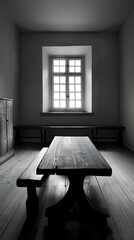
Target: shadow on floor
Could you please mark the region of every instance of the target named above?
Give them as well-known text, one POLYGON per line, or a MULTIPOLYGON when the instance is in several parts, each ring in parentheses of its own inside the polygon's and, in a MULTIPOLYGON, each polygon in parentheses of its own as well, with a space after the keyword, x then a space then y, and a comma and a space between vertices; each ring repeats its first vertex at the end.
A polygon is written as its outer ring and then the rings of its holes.
POLYGON ((92 225, 91 227, 87 222, 67 221, 64 225, 52 228, 47 226, 47 227, 44 228, 44 239, 47 240, 51 240, 55 239, 62 240, 100 240, 114 240, 114 238, 111 230, 107 225, 104 230, 100 232, 100 229, 99 229, 92 225))
POLYGON ((38 239, 34 238, 33 234, 32 234, 34 226, 34 221, 32 222, 30 222, 26 219, 25 223, 22 230, 18 240, 51 240, 55 239, 62 240, 106 240, 114 240, 114 238, 111 229, 107 225, 104 230, 104 231, 100 233, 100 228, 98 231, 98 228, 94 226, 89 224, 85 221, 67 221, 61 224, 61 223, 54 226, 44 226, 44 230, 43 235, 41 233, 41 235, 38 239))

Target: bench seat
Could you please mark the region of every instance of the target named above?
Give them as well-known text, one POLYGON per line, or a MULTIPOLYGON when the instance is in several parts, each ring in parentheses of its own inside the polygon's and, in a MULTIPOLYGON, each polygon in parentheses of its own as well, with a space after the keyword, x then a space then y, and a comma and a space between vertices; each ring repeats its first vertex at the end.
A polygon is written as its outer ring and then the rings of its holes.
POLYGON ((27 218, 33 220, 36 215, 38 211, 38 198, 36 192, 36 187, 41 187, 43 182, 46 178, 48 175, 47 176, 41 175, 37 175, 36 172, 37 167, 45 154, 48 148, 44 147, 45 148, 42 148, 38 155, 36 157, 29 165, 20 176, 17 180, 16 184, 17 184, 18 187, 27 187, 27 199, 26 204, 27 218))

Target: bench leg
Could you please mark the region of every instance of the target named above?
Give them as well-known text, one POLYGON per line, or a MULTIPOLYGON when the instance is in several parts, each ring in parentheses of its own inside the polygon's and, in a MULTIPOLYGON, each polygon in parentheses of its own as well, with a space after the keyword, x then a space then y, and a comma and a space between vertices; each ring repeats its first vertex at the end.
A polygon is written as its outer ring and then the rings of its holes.
POLYGON ((118 134, 118 143, 119 145, 123 145, 123 140, 122 129, 119 129, 118 134))
POLYGON ((36 187, 28 187, 27 189, 27 193, 28 197, 26 203, 26 208, 27 216, 28 220, 33 221, 37 215, 39 206, 39 202, 36 192, 36 187))
POLYGON ((40 135, 41 141, 41 145, 44 146, 43 137, 43 131, 41 127, 40 129, 40 135))
POLYGON ((44 129, 44 146, 46 146, 46 139, 47 131, 48 130, 44 129))
POLYGON ((94 143, 97 144, 98 142, 98 130, 99 129, 95 128, 95 136, 94 143))
POLYGON ((91 130, 91 141, 94 143, 95 142, 94 129, 93 127, 91 130))
POLYGON ((20 137, 20 129, 16 129, 15 132, 15 143, 17 144, 21 142, 20 137))

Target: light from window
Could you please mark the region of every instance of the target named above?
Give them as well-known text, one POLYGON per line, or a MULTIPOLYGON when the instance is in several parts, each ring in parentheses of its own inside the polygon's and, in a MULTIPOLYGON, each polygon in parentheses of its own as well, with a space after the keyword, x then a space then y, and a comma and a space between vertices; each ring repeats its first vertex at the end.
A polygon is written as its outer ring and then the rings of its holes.
POLYGON ((51 59, 52 67, 51 65, 52 73, 52 108, 55 110, 82 110, 82 96, 83 76, 83 68, 82 70, 83 62, 83 58, 68 58, 70 57, 62 58, 58 58, 52 57, 51 59))

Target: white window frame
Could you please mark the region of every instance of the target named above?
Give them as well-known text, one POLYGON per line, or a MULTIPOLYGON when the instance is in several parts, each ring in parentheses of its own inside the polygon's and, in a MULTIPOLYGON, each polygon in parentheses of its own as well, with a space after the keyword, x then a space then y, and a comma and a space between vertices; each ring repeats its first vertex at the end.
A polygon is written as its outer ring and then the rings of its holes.
POLYGON ((50 82, 51 82, 50 86, 51 90, 50 89, 51 95, 51 111, 56 112, 83 112, 84 110, 84 74, 84 56, 71 56, 65 55, 67 56, 49 56, 49 60, 50 74, 50 82), (54 87, 53 80, 54 76, 65 76, 66 78, 66 107, 64 108, 59 107, 55 108, 54 105, 54 95, 53 97, 54 91, 54 87), (70 96, 69 91, 69 77, 71 76, 75 76, 73 77, 80 76, 81 76, 81 107, 79 108, 70 108, 69 105, 69 100, 70 96), (53 70, 53 60, 57 60, 55 59, 60 60, 64 59, 66 62, 66 71, 62 73, 54 73, 53 70), (81 61, 81 71, 77 73, 75 72, 69 72, 69 60, 78 60, 80 59, 81 61))
MULTIPOLYGON (((92 46, 90 45, 84 45, 79 46, 42 46, 42 90, 41 88, 42 94, 42 100, 41 115, 57 114, 58 112, 53 112, 51 108, 51 101, 50 103, 51 97, 50 98, 51 92, 51 85, 49 67, 49 56, 56 56, 60 55, 65 56, 65 55, 74 56, 74 55, 78 56, 82 55, 85 59, 85 69, 84 76, 85 74, 84 89, 83 110, 82 114, 88 114, 93 115, 93 111, 92 90, 92 46)), ((73 114, 79 114, 79 112, 65 112, 64 110, 63 115, 64 113, 73 114)), ((62 114, 62 112, 59 112, 59 114, 62 114)))

